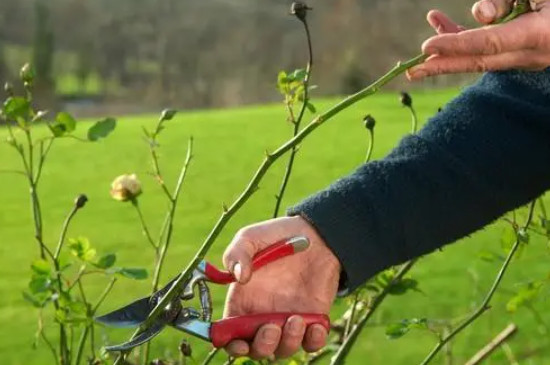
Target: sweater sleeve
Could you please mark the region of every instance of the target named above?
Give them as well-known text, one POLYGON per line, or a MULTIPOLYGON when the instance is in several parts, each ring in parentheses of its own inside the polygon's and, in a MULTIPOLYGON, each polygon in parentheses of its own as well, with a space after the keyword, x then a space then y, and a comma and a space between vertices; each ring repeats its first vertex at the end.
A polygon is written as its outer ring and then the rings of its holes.
POLYGON ((363 165, 358 170, 289 210, 290 215, 301 215, 314 226, 341 262, 344 272, 344 288, 354 289, 379 272, 389 267, 430 252, 482 228, 506 212, 524 204, 537 197, 550 187, 550 68, 542 72, 511 71, 485 74, 477 83, 466 90, 429 121, 418 134, 405 137, 393 151, 383 159, 363 165))

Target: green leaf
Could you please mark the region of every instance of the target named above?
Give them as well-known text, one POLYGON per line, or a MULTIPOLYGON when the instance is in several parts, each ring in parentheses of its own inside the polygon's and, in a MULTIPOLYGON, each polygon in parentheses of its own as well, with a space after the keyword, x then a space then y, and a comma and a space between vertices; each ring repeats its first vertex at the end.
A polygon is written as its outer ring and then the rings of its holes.
POLYGON ((147 279, 148 275, 148 273, 146 269, 140 268, 115 268, 108 271, 118 274, 124 277, 136 280, 142 280, 147 279))
POLYGON ((92 248, 88 239, 84 237, 80 237, 76 239, 73 238, 69 239, 69 244, 68 246, 72 254, 77 257, 83 261, 92 263, 96 255, 96 250, 92 248))
POLYGON ((284 85, 288 83, 287 73, 284 71, 280 71, 278 74, 277 81, 277 85, 280 86, 284 85))
POLYGON ((249 358, 245 357, 240 357, 236 359, 233 364, 236 365, 255 365, 260 364, 249 358))
POLYGON ((428 329, 428 323, 427 319, 406 319, 398 323, 392 324, 386 327, 386 331, 385 332, 386 336, 390 339, 397 339, 403 336, 408 333, 412 329, 428 329))
POLYGON ((162 121, 168 121, 172 120, 177 113, 177 111, 173 109, 166 109, 162 111, 160 119, 162 121))
POLYGON ((298 69, 294 71, 288 76, 288 79, 291 81, 298 81, 302 83, 304 82, 307 75, 307 71, 304 69, 298 69))
POLYGON ((60 137, 66 134, 70 134, 75 130, 76 126, 76 121, 69 113, 65 112, 61 112, 57 114, 55 122, 49 126, 52 133, 55 137, 60 137))
POLYGON ((50 287, 51 283, 51 281, 49 277, 45 276, 34 276, 29 283, 28 287, 32 294, 44 293, 48 291, 50 287))
POLYGON ((46 304, 48 296, 43 294, 33 295, 29 293, 23 291, 22 295, 25 301, 29 302, 31 304, 35 307, 38 308, 42 308, 46 304))
POLYGON ((71 312, 71 314, 75 314, 79 315, 86 314, 88 309, 85 303, 78 301, 74 301, 70 303, 69 302, 68 308, 71 312))
POLYGON ((93 126, 89 128, 87 135, 88 140, 94 142, 102 138, 106 138, 116 127, 116 120, 113 118, 107 118, 103 120, 96 122, 93 126))
POLYGON ((529 243, 530 239, 529 233, 524 229, 519 229, 517 233, 517 236, 520 242, 525 244, 529 243))
POLYGON ((317 112, 317 110, 316 108, 313 104, 308 101, 306 104, 307 109, 313 114, 317 112))
POLYGON ((93 265, 97 267, 97 268, 104 269, 108 269, 112 267, 115 264, 116 260, 116 254, 106 254, 99 258, 99 260, 93 265))
POLYGON ((483 251, 478 252, 477 256, 482 260, 488 262, 500 262, 504 261, 505 258, 503 256, 491 251, 485 250, 481 250, 483 251))
POLYGON ((529 283, 520 289, 516 294, 516 295, 509 300, 506 305, 506 309, 510 312, 515 312, 519 307, 526 306, 533 302, 538 296, 543 286, 543 283, 539 281, 529 283))
POLYGON ((3 112, 6 117, 10 119, 15 120, 19 123, 22 128, 26 125, 25 119, 28 118, 30 110, 30 104, 28 100, 24 98, 20 97, 8 97, 4 103, 3 108, 3 112))
POLYGON ((388 290, 388 293, 394 295, 402 295, 406 293, 410 290, 419 291, 417 287, 418 287, 418 283, 416 280, 409 278, 404 278, 398 282, 391 285, 388 290))
POLYGON ((37 259, 39 260, 35 260, 31 265, 31 268, 34 273, 40 276, 48 276, 51 272, 50 264, 45 260, 43 259, 37 259))

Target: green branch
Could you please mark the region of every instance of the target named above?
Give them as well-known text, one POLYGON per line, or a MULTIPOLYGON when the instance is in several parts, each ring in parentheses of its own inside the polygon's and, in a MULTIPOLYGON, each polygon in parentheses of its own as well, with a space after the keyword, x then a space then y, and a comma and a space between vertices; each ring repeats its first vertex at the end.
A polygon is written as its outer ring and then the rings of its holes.
POLYGON ((333 365, 339 365, 345 363, 348 353, 355 343, 359 335, 366 324, 387 296, 393 285, 397 284, 409 271, 415 264, 416 260, 411 260, 403 265, 392 280, 379 295, 376 296, 366 312, 353 327, 351 331, 333 357, 330 364, 333 365))
MULTIPOLYGON (((454 337, 471 324, 486 311, 490 308, 489 304, 494 294, 498 288, 515 254, 522 243, 518 237, 501 267, 489 291, 480 306, 465 320, 457 327, 446 336, 440 340, 434 348, 422 362, 421 365, 425 365, 431 362, 433 359, 447 343, 451 341, 454 337)), ((536 200, 530 204, 528 217, 523 227, 524 230, 528 228, 532 221, 536 200)))
MULTIPOLYGON (((287 103, 292 124, 293 124, 293 137, 295 137, 299 132, 302 121, 309 102, 309 83, 311 76, 313 64, 313 56, 311 36, 307 21, 304 19, 302 22, 304 26, 306 34, 308 49, 308 54, 309 58, 306 69, 306 75, 303 82, 304 92, 302 105, 297 119, 294 118, 294 114, 291 106, 287 103)), ((295 158, 298 151, 298 146, 294 146, 291 151, 283 179, 276 197, 276 201, 273 218, 278 218, 282 201, 287 188, 294 164, 295 158)))

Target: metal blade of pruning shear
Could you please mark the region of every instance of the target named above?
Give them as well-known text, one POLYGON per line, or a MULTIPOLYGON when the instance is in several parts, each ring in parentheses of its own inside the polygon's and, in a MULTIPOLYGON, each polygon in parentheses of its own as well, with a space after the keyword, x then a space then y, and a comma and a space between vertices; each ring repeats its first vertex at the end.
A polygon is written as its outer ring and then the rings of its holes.
POLYGON ((142 324, 147 318, 153 308, 151 305, 151 297, 147 297, 138 300, 126 306, 104 315, 95 318, 96 321, 108 326, 121 328, 136 327, 142 324))
POLYGON ((167 323, 163 322, 155 322, 151 327, 140 333, 134 338, 124 343, 117 345, 111 346, 107 346, 104 348, 108 351, 126 351, 138 346, 147 342, 160 333, 167 323))

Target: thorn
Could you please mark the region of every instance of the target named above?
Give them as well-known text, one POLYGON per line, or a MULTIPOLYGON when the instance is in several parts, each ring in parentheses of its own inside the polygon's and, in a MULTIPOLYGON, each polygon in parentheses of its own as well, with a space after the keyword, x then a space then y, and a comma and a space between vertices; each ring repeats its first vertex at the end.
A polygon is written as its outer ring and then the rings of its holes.
POLYGON ((229 209, 226 204, 227 203, 222 203, 222 208, 224 213, 228 213, 229 209))

